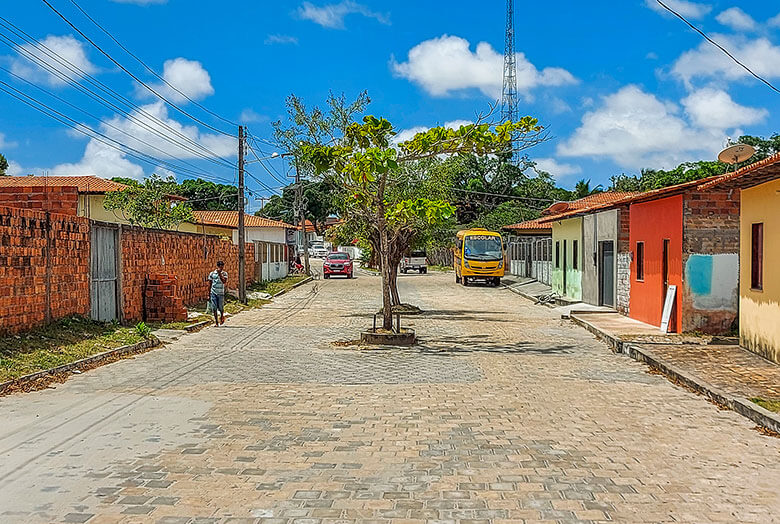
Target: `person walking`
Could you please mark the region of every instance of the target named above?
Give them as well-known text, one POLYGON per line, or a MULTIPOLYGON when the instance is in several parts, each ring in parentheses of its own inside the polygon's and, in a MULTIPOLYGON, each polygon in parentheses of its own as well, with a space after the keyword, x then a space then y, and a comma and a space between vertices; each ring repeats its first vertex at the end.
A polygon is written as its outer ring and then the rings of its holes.
POLYGON ((209 274, 207 278, 210 284, 210 300, 211 308, 213 312, 216 326, 224 324, 224 313, 225 293, 228 275, 224 270, 224 262, 220 260, 216 265, 216 269, 209 274))

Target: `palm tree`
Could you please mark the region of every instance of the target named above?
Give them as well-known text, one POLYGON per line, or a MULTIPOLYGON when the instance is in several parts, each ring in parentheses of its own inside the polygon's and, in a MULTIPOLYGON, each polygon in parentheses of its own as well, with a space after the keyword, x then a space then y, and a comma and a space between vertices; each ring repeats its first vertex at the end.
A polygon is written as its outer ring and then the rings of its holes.
POLYGON ((592 189, 590 186, 591 180, 580 179, 576 184, 574 189, 573 194, 574 199, 578 199, 586 197, 595 194, 600 193, 604 191, 603 186, 600 184, 592 189))

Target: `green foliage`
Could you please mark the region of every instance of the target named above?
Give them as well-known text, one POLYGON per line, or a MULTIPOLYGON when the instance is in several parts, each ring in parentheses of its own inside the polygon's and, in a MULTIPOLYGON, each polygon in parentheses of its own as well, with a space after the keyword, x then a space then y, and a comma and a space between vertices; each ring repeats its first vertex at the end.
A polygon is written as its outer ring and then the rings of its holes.
MULTIPOLYGON (((340 188, 333 179, 326 177, 321 181, 303 181, 304 187, 303 191, 304 213, 306 218, 312 222, 317 232, 321 234, 327 217, 338 211, 337 201, 340 188)), ((295 213, 295 185, 291 184, 283 189, 281 196, 277 195, 272 196, 267 204, 260 210, 254 213, 258 216, 279 220, 292 224, 296 224, 298 219, 295 213)))
POLYGON ((104 202, 104 209, 121 212, 131 224, 153 228, 166 229, 175 226, 184 221, 194 220, 191 207, 186 203, 171 198, 177 187, 174 177, 162 178, 155 174, 145 180, 143 184, 133 185, 121 191, 107 193, 104 202))
POLYGON ((187 198, 192 209, 197 210, 228 210, 237 211, 239 208, 238 197, 238 190, 236 186, 224 184, 218 184, 200 179, 186 179, 173 190, 173 194, 187 198))
POLYGON ((2 176, 6 175, 7 170, 9 166, 6 158, 4 155, 0 154, 0 176, 2 176))
POLYGON ((517 223, 536 218, 539 216, 539 212, 529 208, 525 205, 517 201, 508 201, 500 204, 490 211, 478 217, 476 220, 469 224, 470 227, 483 227, 492 231, 500 231, 504 226, 517 223))
MULTIPOLYGON (((670 170, 642 169, 639 176, 622 174, 611 177, 610 189, 618 191, 646 191, 660 188, 723 174, 735 168, 718 161, 699 161, 695 162, 686 162, 670 170)), ((734 166, 738 169, 762 160, 780 152, 780 134, 775 134, 767 140, 761 137, 741 136, 737 142, 752 145, 756 150, 756 154, 749 159, 734 166)))
POLYGON ((141 185, 139 181, 135 179, 124 177, 113 177, 109 180, 115 182, 129 186, 136 186, 141 185))
POLYGON ((580 179, 576 184, 574 189, 572 193, 572 200, 584 198, 591 195, 600 193, 604 191, 602 185, 599 185, 593 188, 590 187, 591 180, 580 179))
POLYGON ((135 325, 135 333, 142 338, 147 339, 151 336, 151 328, 144 322, 140 322, 135 325))

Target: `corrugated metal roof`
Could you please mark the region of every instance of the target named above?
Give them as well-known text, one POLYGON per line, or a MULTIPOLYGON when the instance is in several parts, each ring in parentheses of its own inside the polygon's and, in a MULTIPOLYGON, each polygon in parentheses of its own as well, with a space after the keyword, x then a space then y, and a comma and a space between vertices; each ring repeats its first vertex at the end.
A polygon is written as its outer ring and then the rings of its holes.
MULTIPOLYGON (((239 216, 237 211, 193 211, 197 221, 197 223, 201 224, 221 226, 233 228, 238 228, 238 222, 239 216)), ((294 228, 294 226, 278 221, 252 215, 245 214, 245 227, 282 228, 294 228)))
POLYGON ((79 193, 103 193, 123 190, 127 187, 126 185, 90 175, 85 176, 0 176, 0 187, 39 187, 76 186, 79 193))

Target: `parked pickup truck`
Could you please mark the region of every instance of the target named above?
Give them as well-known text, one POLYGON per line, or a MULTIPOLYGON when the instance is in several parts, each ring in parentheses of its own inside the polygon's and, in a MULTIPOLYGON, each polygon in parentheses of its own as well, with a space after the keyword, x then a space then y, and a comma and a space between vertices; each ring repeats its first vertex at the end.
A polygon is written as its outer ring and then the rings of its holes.
POLYGON ((400 264, 400 270, 402 273, 406 273, 411 270, 415 270, 421 273, 427 273, 428 262, 426 253, 423 251, 413 251, 408 255, 403 257, 400 264))

